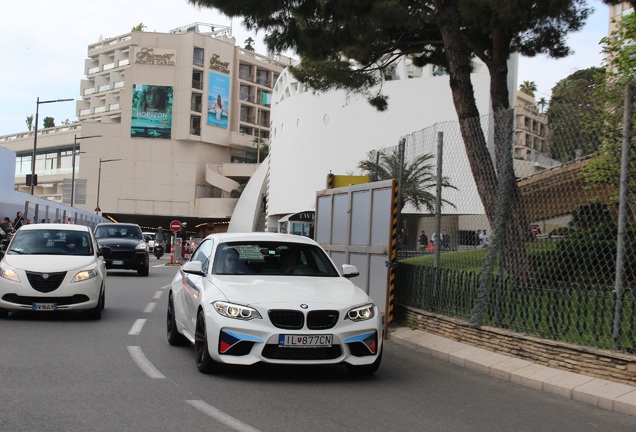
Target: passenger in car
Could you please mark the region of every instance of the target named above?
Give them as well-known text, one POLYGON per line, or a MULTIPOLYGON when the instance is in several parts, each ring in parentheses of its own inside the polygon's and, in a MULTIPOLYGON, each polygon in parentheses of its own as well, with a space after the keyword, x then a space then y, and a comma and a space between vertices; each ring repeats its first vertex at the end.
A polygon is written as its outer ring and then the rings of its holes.
POLYGON ((222 260, 220 264, 220 271, 217 273, 228 274, 250 274, 254 273, 240 260, 239 252, 233 248, 229 248, 222 252, 223 253, 222 260))
POLYGON ((291 249, 286 249, 280 252, 280 262, 281 268, 285 274, 291 274, 299 263, 298 255, 296 251, 291 249))
POLYGON ((66 248, 68 253, 74 255, 82 255, 87 253, 87 249, 82 245, 82 240, 80 237, 73 235, 68 235, 67 233, 66 240, 66 248))

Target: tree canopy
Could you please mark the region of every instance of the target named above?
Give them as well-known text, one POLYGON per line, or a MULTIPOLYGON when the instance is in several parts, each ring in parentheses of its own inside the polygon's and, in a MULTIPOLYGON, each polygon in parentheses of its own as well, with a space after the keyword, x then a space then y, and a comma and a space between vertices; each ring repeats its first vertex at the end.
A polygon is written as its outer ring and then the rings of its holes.
MULTIPOLYGON (((594 112, 589 118, 588 128, 598 132, 600 143, 595 157, 586 168, 583 173, 587 183, 593 185, 603 185, 608 187, 612 193, 612 198, 618 199, 621 167, 621 149, 625 124, 624 117, 627 103, 633 106, 633 101, 625 100, 625 85, 631 85, 633 90, 636 81, 636 46, 633 41, 636 40, 636 13, 624 15, 610 36, 602 39, 603 51, 606 56, 606 79, 602 81, 595 87, 594 95, 599 101, 594 112)), ((632 126, 629 138, 633 152, 636 129, 632 126)), ((631 158, 629 172, 636 172, 636 158, 631 158)), ((632 190, 636 188, 636 176, 632 175, 629 186, 632 190)), ((632 109, 631 125, 636 122, 636 112, 632 109)))
POLYGON ((520 86, 520 91, 530 96, 534 96, 534 94, 537 90, 536 82, 532 81, 523 81, 520 86))
POLYGON ((506 83, 507 73, 506 61, 514 51, 530 57, 542 53, 561 58, 571 53, 564 40, 568 32, 579 30, 590 10, 583 0, 553 0, 549 2, 538 2, 533 0, 430 0, 421 2, 386 0, 317 0, 297 2, 255 2, 248 0, 188 0, 194 5, 217 9, 231 17, 241 17, 248 29, 266 32, 264 40, 271 51, 278 52, 293 51, 301 57, 302 63, 293 69, 294 76, 317 90, 345 89, 365 94, 372 105, 381 110, 387 109, 388 103, 381 90, 382 75, 379 71, 391 66, 402 56, 411 56, 417 67, 429 64, 448 66, 448 44, 443 29, 451 25, 456 29, 465 45, 465 55, 479 57, 501 82, 493 90, 500 96, 492 103, 505 108, 509 107, 506 83))
POLYGON ((598 130, 590 125, 590 119, 595 116, 599 105, 598 98, 595 94, 595 89, 605 80, 605 69, 598 67, 594 67, 574 72, 556 83, 552 90, 552 95, 547 113, 551 137, 550 157, 561 162, 568 162, 578 157, 590 155, 599 148, 600 142, 598 130))
POLYGON ((55 127, 55 122, 53 117, 45 117, 43 120, 43 127, 46 128, 50 128, 55 127))

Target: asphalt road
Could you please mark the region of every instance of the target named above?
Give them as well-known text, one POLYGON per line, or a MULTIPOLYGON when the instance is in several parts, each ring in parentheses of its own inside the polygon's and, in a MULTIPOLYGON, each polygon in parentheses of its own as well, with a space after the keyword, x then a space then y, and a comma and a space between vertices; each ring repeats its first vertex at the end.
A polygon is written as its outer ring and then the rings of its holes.
POLYGON ((138 277, 134 272, 109 272, 106 305, 102 320, 91 321, 82 316, 21 313, 0 321, 0 431, 260 431, 264 432, 311 431, 508 431, 611 431, 636 431, 636 418, 599 409, 578 402, 526 388, 454 366, 386 341, 383 363, 377 374, 371 377, 352 377, 343 366, 297 368, 264 366, 226 368, 219 375, 202 375, 195 368, 193 347, 170 347, 165 337, 165 314, 169 283, 179 267, 152 267, 148 278, 138 277))

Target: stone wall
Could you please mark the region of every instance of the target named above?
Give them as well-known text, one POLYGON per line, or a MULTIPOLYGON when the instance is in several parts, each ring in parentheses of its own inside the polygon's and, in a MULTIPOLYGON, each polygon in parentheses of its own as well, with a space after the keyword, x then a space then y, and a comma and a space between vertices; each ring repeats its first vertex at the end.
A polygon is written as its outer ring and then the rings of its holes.
POLYGON ((464 321, 428 312, 407 306, 395 305, 394 315, 399 324, 421 329, 451 339, 495 352, 512 356, 550 367, 632 385, 636 384, 636 355, 631 355, 544 339, 513 332, 498 328, 483 326, 479 328, 472 328, 464 321))

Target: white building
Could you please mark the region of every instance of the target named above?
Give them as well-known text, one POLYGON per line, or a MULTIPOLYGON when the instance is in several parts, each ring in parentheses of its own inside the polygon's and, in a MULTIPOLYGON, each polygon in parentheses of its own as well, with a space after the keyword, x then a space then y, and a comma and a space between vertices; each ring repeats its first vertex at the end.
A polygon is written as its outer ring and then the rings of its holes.
MULTIPOLYGON (((283 72, 275 85, 273 96, 271 134, 271 148, 268 167, 252 178, 243 194, 231 221, 229 231, 253 230, 257 225, 259 195, 267 195, 267 229, 276 231, 278 219, 290 214, 315 210, 316 192, 326 188, 327 174, 347 175, 355 171, 359 161, 366 159, 369 151, 398 145, 401 137, 442 122, 457 121, 447 74, 441 69, 430 66, 417 70, 405 60, 397 66, 383 86, 383 92, 388 95, 389 109, 379 113, 362 97, 349 96, 343 91, 315 92, 296 81, 288 70, 283 72)), ((455 210, 445 209, 459 218, 463 215, 480 215, 478 221, 465 229, 484 228, 484 211, 471 176, 462 185, 462 204, 455 210)), ((478 109, 483 116, 491 111, 488 69, 482 64, 476 63, 472 77, 478 109)), ((455 139, 450 145, 455 147, 443 150, 450 156, 444 159, 444 175, 452 176, 456 174, 465 177, 466 172, 470 172, 462 139, 455 139)), ((515 56, 509 63, 510 75, 509 88, 514 89, 516 85, 517 60, 515 56)), ((455 217, 455 229, 460 224, 455 217)))

